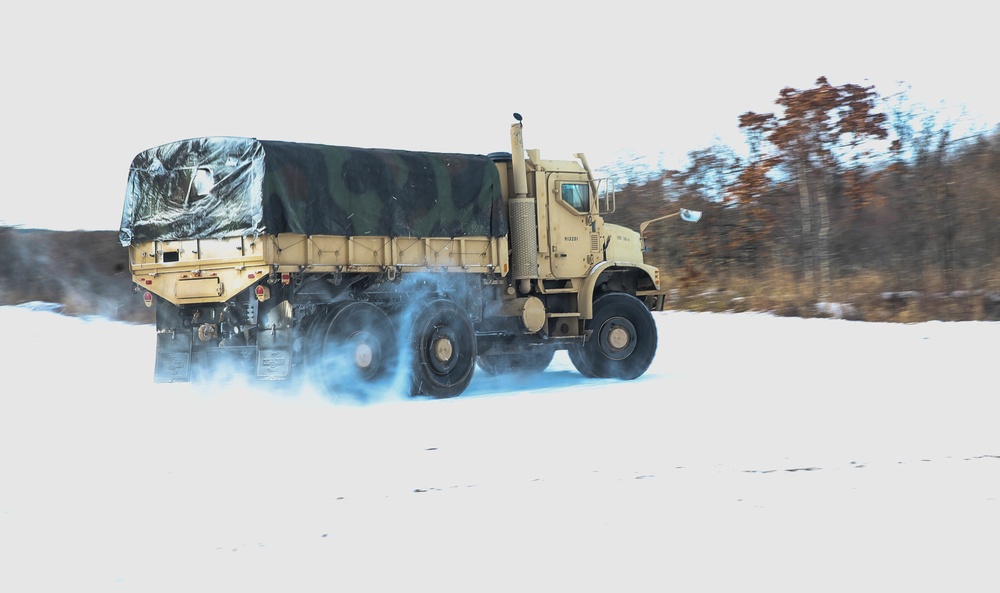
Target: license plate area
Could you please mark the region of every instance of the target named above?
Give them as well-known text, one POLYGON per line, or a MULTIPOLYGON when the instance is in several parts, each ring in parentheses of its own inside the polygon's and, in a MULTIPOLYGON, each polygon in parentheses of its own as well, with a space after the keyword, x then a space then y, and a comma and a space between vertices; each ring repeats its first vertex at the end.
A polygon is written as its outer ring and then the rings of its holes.
POLYGON ((182 279, 177 281, 175 285, 175 296, 179 299, 208 298, 212 298, 220 296, 223 292, 223 286, 220 278, 216 277, 202 278, 182 279))

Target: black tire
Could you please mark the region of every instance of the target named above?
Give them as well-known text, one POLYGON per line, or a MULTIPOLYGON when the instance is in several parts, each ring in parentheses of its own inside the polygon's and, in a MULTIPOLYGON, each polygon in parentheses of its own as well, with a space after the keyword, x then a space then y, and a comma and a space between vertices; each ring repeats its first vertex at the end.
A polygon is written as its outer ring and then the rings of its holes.
POLYGON ((586 325, 592 332, 586 342, 569 348, 570 359, 580 373, 591 378, 614 378, 630 380, 641 376, 649 367, 655 354, 658 342, 656 326, 650 310, 637 298, 625 293, 612 293, 599 297, 594 304, 594 316, 586 325))
POLYGON ((330 316, 346 303, 338 303, 338 304, 326 307, 303 319, 300 325, 299 330, 300 335, 304 336, 305 341, 309 346, 307 354, 311 362, 319 360, 323 343, 322 339, 326 332, 327 326, 330 316))
POLYGON ((370 389, 372 384, 384 379, 395 366, 398 359, 398 346, 393 325, 387 315, 376 306, 366 302, 350 302, 335 307, 321 318, 314 320, 308 331, 317 356, 314 360, 314 369, 326 391, 331 393, 342 392, 362 393, 370 389))
POLYGON ((479 355, 477 359, 477 365, 479 369, 492 376, 514 373, 519 374, 537 374, 542 372, 549 366, 556 352, 550 348, 532 348, 525 352, 479 355))
POLYGON ((411 395, 429 395, 436 398, 452 397, 464 392, 474 375, 476 355, 476 339, 473 326, 467 313, 458 304, 446 299, 439 299, 431 302, 417 312, 413 323, 410 342, 412 354, 411 377, 411 395))
POLYGON ((592 368, 584 352, 584 345, 578 345, 570 346, 567 351, 570 359, 575 368, 585 377, 590 378, 596 378, 597 376, 595 372, 592 368))

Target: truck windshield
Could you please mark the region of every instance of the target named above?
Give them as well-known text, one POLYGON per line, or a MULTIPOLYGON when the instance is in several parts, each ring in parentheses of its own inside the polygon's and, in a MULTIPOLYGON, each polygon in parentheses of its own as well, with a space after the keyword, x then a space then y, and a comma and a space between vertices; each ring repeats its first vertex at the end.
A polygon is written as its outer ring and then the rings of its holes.
POLYGON ((577 211, 585 213, 590 212, 590 189, 589 184, 583 183, 562 183, 560 192, 562 199, 577 211))

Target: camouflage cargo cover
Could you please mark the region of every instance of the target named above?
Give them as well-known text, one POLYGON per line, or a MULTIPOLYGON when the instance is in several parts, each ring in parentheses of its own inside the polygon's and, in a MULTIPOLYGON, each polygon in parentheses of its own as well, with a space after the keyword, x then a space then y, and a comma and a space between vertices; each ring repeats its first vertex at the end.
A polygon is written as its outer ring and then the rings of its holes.
POLYGON ((180 141, 145 150, 135 157, 130 169, 119 237, 122 246, 145 241, 217 238, 226 236, 289 233, 324 235, 415 237, 502 236, 509 230, 502 203, 499 175, 493 162, 487 156, 356 148, 227 137, 206 137, 180 141))

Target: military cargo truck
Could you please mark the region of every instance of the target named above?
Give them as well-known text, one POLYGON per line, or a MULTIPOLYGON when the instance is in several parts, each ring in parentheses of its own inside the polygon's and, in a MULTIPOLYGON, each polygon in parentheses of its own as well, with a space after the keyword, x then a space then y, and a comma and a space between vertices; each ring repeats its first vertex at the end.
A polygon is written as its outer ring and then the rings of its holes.
POLYGON ((135 289, 156 312, 155 382, 210 380, 220 368, 263 381, 312 380, 331 392, 374 389, 392 380, 415 396, 452 397, 466 389, 476 368, 490 374, 541 372, 558 349, 566 349, 575 367, 585 376, 633 379, 645 373, 657 348, 657 331, 651 312, 662 308, 664 295, 658 269, 643 263, 640 234, 604 221, 602 215, 616 208, 613 183, 595 178, 582 153, 571 160, 543 160, 537 150, 524 150, 520 115, 511 126, 511 153, 472 155, 345 147, 226 137, 191 138, 138 153, 131 164, 119 238, 127 248, 135 289))

